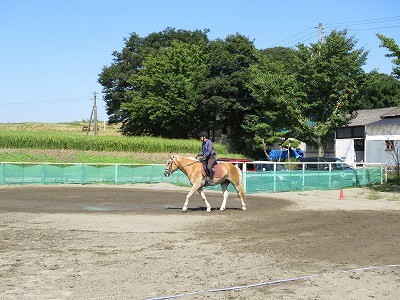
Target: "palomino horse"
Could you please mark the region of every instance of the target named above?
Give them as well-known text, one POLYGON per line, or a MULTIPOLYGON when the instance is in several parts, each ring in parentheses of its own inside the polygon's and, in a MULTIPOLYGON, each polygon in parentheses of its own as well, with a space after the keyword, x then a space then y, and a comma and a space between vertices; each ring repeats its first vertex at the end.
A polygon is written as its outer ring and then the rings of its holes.
MULTIPOLYGON (((199 192, 207 207, 207 211, 211 211, 211 207, 206 198, 203 188, 206 185, 202 173, 203 169, 203 163, 194 158, 182 157, 176 155, 172 155, 167 162, 164 174, 167 177, 177 170, 181 170, 188 178, 192 186, 191 190, 187 195, 182 211, 186 211, 190 197, 197 191, 199 192)), ((223 194, 223 201, 220 210, 225 210, 228 194, 227 188, 230 183, 235 187, 242 204, 242 210, 246 210, 246 205, 244 201, 245 195, 242 182, 242 175, 240 169, 228 162, 224 162, 214 166, 220 168, 214 176, 214 180, 215 184, 220 184, 223 194)))

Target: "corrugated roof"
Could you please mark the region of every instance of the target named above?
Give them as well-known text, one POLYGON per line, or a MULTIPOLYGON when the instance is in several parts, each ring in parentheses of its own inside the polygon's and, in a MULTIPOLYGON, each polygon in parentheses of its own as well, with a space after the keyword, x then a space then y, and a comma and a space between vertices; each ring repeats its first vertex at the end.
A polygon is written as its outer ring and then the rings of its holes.
POLYGON ((400 107, 394 107, 392 111, 391 109, 389 112, 382 116, 382 118, 393 117, 400 117, 400 107))
POLYGON ((385 125, 390 124, 400 124, 400 117, 393 117, 389 118, 385 118, 377 121, 367 125, 371 126, 385 125))
POLYGON ((400 116, 400 108, 398 107, 388 107, 390 108, 371 109, 361 110, 357 111, 357 116, 350 122, 348 126, 364 126, 373 123, 382 119, 382 118, 389 117, 400 116))

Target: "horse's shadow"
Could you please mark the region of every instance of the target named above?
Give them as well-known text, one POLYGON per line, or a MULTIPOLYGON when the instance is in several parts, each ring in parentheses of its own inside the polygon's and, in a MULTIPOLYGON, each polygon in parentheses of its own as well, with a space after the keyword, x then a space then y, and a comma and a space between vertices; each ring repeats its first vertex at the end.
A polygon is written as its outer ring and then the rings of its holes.
MULTIPOLYGON (((201 211, 207 211, 207 207, 203 206, 199 206, 201 207, 195 207, 191 208, 189 207, 188 206, 187 211, 194 211, 192 212, 201 211)), ((182 210, 182 208, 180 207, 167 207, 168 210, 182 210)), ((226 211, 233 210, 241 210, 241 208, 225 208, 226 211)), ((211 208, 211 211, 218 211, 221 209, 217 208, 211 208)))

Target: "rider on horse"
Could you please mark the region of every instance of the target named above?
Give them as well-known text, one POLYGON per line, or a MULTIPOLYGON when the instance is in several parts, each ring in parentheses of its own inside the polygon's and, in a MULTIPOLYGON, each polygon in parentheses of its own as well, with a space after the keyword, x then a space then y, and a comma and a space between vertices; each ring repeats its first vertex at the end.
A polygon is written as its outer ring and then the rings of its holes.
POLYGON ((203 131, 199 134, 200 139, 202 142, 202 148, 201 153, 198 158, 201 162, 202 161, 205 167, 206 172, 209 178, 209 185, 215 185, 214 181, 213 180, 213 172, 212 168, 216 163, 216 153, 212 142, 207 132, 203 131))

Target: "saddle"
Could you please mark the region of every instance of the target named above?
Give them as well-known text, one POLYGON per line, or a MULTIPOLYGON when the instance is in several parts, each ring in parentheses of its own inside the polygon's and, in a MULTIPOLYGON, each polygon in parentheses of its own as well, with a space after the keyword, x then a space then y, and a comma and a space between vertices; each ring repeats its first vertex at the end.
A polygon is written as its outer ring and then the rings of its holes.
MULTIPOLYGON (((222 177, 222 165, 217 163, 213 166, 212 171, 214 175, 213 174, 213 179, 222 177)), ((206 183, 208 184, 210 180, 209 176, 208 176, 206 171, 206 167, 204 163, 202 163, 202 172, 203 178, 205 185, 206 183)))

